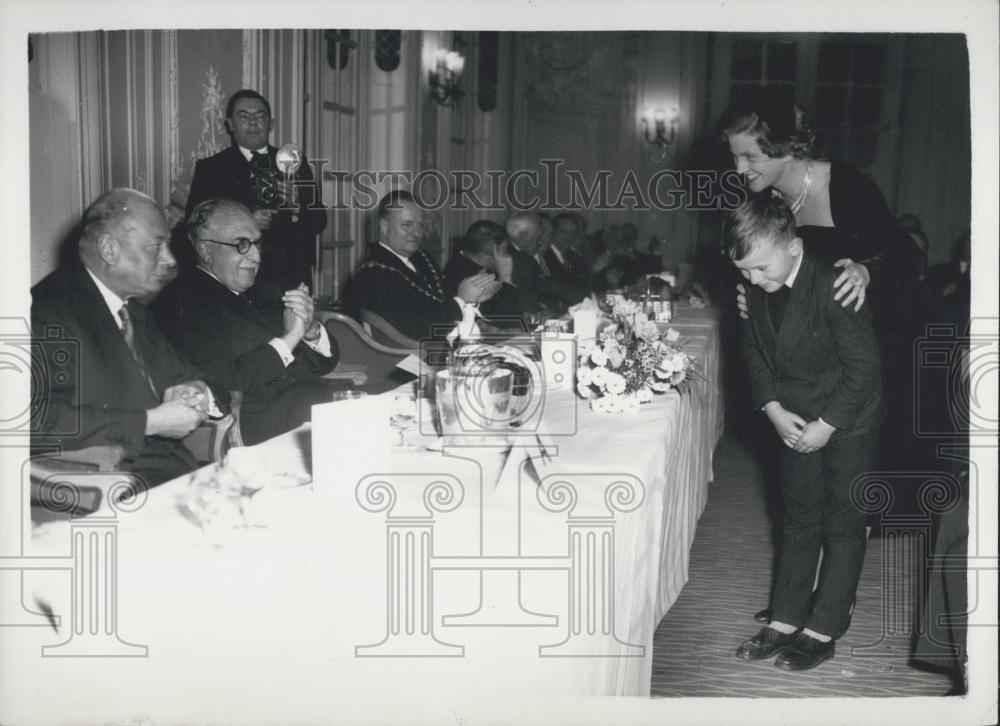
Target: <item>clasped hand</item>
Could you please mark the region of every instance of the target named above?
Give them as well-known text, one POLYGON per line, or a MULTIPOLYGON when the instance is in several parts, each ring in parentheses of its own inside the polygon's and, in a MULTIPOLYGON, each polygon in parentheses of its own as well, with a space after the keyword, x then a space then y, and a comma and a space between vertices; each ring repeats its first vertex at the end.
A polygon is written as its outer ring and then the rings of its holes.
POLYGON ((769 403, 764 410, 774 426, 776 431, 784 444, 798 453, 812 453, 825 447, 836 428, 819 419, 808 423, 801 416, 787 410, 776 401, 769 403))
POLYGON ((174 438, 182 438, 199 426, 207 418, 211 397, 209 390, 204 382, 195 380, 181 383, 165 389, 163 396, 163 403, 156 407, 147 411, 146 434, 174 438))
POLYGON ((297 288, 285 291, 281 298, 285 307, 283 313, 283 323, 286 340, 290 348, 294 348, 301 339, 313 340, 317 337, 319 324, 315 319, 314 304, 307 287, 303 282, 297 288))
POLYGON ((502 285, 491 273, 484 272, 462 279, 457 292, 458 297, 469 303, 478 303, 486 301, 493 297, 502 285))

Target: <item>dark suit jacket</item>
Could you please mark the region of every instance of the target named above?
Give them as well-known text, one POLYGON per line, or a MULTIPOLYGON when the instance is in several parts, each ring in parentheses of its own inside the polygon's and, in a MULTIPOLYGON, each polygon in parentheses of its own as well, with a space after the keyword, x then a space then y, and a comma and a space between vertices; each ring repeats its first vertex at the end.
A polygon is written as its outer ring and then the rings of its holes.
POLYGON ((567 280, 558 278, 553 274, 544 275, 541 267, 534 257, 511 245, 510 250, 513 257, 513 281, 515 285, 536 295, 544 306, 561 311, 567 307, 578 303, 589 294, 589 290, 567 280))
MULTIPOLYGON (((38 362, 45 365, 47 376, 34 378, 32 448, 41 449, 50 441, 70 450, 96 445, 118 445, 125 450, 124 469, 140 474, 149 486, 178 476, 198 466, 190 452, 177 440, 145 435, 146 411, 159 405, 165 388, 190 380, 207 380, 178 354, 162 334, 144 306, 134 301, 129 306, 136 344, 140 347, 156 391, 155 395, 140 372, 111 313, 90 276, 78 260, 45 277, 32 290, 32 327, 38 362)), ((212 387, 218 405, 225 411, 229 400, 224 388, 212 387)))
POLYGON ((364 308, 376 313, 384 318, 403 334, 416 340, 431 337, 434 332, 446 333, 462 319, 462 309, 456 300, 445 292, 443 276, 433 259, 423 251, 419 251, 409 259, 418 271, 412 271, 395 255, 380 244, 372 245, 367 259, 358 269, 350 283, 348 297, 351 307, 358 309, 364 308))
POLYGON ((197 366, 230 389, 244 392, 240 420, 244 441, 249 444, 256 443, 293 428, 308 419, 312 405, 329 400, 330 386, 318 378, 335 368, 338 351, 335 338, 330 339, 332 356, 328 359, 301 342, 293 351, 294 361, 286 368, 269 341, 283 334, 283 307, 278 290, 259 282, 243 296, 235 295, 216 279, 199 268, 184 272, 161 292, 153 306, 158 322, 172 343, 197 366))
POLYGON ((840 271, 805 254, 791 292, 780 331, 775 331, 767 306, 767 294, 757 286, 748 285, 748 320, 743 323, 743 349, 750 373, 752 400, 757 409, 773 399, 779 401, 783 407, 811 421, 820 417, 837 429, 836 437, 873 432, 880 422, 882 410, 879 349, 867 303, 858 313, 833 300, 833 282, 840 271))
POLYGON ((571 284, 588 291, 592 289, 592 273, 589 265, 584 258, 571 249, 562 253, 566 263, 559 260, 554 251, 550 248, 545 253, 544 257, 551 273, 554 278, 571 284))
MULTIPOLYGON (((273 280, 282 290, 294 287, 300 282, 311 284, 310 267, 315 264, 314 236, 325 228, 327 220, 323 207, 319 183, 314 180, 309 164, 304 160, 295 176, 296 192, 299 203, 299 220, 293 223, 290 211, 281 211, 272 220, 270 228, 263 233, 262 261, 261 270, 266 279, 273 280)), ((234 144, 213 156, 199 160, 196 164, 187 203, 188 216, 197 204, 208 199, 227 198, 241 202, 253 212, 258 206, 251 176, 251 165, 242 154, 238 146, 234 144)), ((268 151, 274 170, 276 148, 269 145, 268 151)))
MULTIPOLYGON (((500 289, 491 299, 480 304, 479 312, 491 322, 502 325, 501 319, 513 319, 525 313, 539 310, 537 295, 528 290, 504 283, 500 289)), ((444 269, 444 287, 446 296, 454 297, 462 280, 470 276, 481 273, 485 269, 460 253, 454 253, 444 269)))

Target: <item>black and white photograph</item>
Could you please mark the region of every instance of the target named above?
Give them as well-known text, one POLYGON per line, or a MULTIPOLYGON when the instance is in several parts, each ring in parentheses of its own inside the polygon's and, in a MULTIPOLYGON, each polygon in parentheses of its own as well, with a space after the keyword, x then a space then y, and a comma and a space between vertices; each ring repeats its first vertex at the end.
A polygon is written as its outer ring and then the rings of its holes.
POLYGON ((997 453, 1000 10, 995 2, 675 3, 553 0, 283 3, 15 0, 0 7, 0 223, 4 229, 0 345, 0 724, 193 724, 981 724, 997 722, 997 453))

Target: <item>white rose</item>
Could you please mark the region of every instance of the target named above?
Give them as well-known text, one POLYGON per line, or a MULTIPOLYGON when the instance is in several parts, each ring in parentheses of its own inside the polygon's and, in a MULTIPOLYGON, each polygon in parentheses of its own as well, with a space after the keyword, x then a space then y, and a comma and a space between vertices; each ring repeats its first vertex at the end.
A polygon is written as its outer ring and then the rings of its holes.
POLYGON ((576 374, 577 384, 583 386, 590 386, 592 379, 592 370, 586 366, 578 367, 576 374))
POLYGON ((671 328, 665 333, 665 338, 667 341, 672 343, 677 341, 680 337, 680 333, 675 329, 671 328))
POLYGON ((617 368, 621 366, 625 357, 624 352, 620 347, 616 347, 613 349, 607 351, 608 360, 610 367, 617 368))
POLYGON ((602 388, 609 374, 608 369, 601 367, 592 369, 591 374, 591 384, 602 388))
POLYGON ((577 391, 580 396, 585 399, 589 399, 593 394, 593 392, 589 385, 583 385, 578 383, 577 387, 577 391))
POLYGON ((604 387, 612 395, 624 393, 626 386, 626 381, 620 374, 612 372, 607 377, 604 387))
POLYGON ((590 353, 590 359, 593 364, 597 366, 605 366, 608 361, 607 355, 605 353, 600 347, 595 347, 590 353))
POLYGON ((655 323, 647 320, 638 321, 638 315, 635 329, 637 335, 644 340, 651 342, 657 340, 659 336, 659 331, 655 323))

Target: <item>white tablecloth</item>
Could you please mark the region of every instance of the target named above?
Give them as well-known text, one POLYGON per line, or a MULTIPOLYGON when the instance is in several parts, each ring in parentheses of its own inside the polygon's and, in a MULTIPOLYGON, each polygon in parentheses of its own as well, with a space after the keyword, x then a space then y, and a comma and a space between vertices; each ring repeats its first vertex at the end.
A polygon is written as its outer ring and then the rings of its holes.
POLYGON ((394 448, 386 461, 365 462, 333 441, 313 441, 309 425, 261 446, 263 471, 303 474, 316 462, 312 486, 267 487, 255 496, 252 519, 265 527, 220 530, 219 545, 207 540, 184 512, 188 477, 155 488, 142 508, 99 528, 59 522, 37 528, 30 547, 35 556, 67 557, 78 537, 115 535, 117 578, 97 583, 104 607, 80 599, 88 571, 68 569, 26 573, 25 592, 61 620, 58 633, 49 628, 11 629, 9 640, 21 653, 69 641, 64 650, 107 647, 107 657, 62 658, 57 648, 3 673, 6 687, 38 693, 30 713, 9 715, 16 722, 57 722, 129 719, 141 714, 158 721, 291 722, 334 719, 346 702, 398 700, 401 705, 426 695, 522 693, 528 696, 649 695, 653 632, 687 580, 688 555, 711 477, 711 455, 722 429, 717 329, 712 311, 682 310, 675 324, 687 349, 698 356, 702 372, 686 392, 662 394, 635 414, 595 414, 568 389, 548 392, 545 404, 556 420, 576 422, 550 439, 547 461, 525 459, 532 449, 516 448, 511 463, 487 450, 432 451, 394 448), (391 508, 378 498, 380 480, 395 490, 391 508), (123 643, 148 647, 145 655, 123 643))

